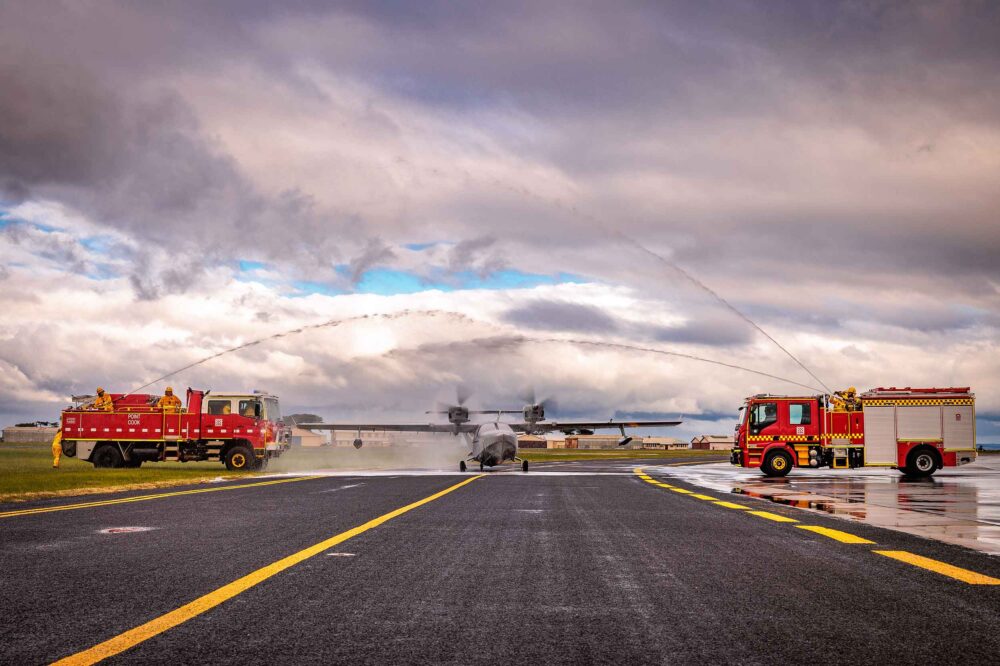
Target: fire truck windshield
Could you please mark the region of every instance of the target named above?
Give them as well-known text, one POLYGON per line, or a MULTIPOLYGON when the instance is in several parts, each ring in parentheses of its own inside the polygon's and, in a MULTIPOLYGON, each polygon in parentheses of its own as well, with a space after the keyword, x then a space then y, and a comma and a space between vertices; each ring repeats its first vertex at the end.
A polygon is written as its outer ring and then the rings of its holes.
POLYGON ((282 420, 278 400, 265 398, 263 401, 265 409, 265 413, 264 418, 270 421, 274 422, 282 420))

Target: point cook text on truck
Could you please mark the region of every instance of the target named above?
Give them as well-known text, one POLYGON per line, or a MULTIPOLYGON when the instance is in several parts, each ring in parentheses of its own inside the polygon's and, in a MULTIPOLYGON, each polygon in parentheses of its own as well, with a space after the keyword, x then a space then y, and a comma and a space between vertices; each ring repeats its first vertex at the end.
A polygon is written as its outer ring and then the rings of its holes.
POLYGON ((975 397, 969 388, 908 388, 875 388, 859 395, 853 388, 832 395, 796 396, 757 395, 747 398, 740 412, 731 462, 736 465, 759 468, 766 476, 783 477, 794 467, 848 469, 863 467, 885 467, 898 469, 908 476, 927 477, 940 468, 966 464, 976 460, 975 397))
POLYGON ((233 471, 251 471, 263 468, 268 461, 287 450, 290 431, 281 421, 278 397, 263 393, 210 395, 206 392, 188 388, 187 407, 178 411, 158 409, 155 405, 158 396, 146 394, 111 394, 114 411, 95 411, 76 406, 62 411, 62 446, 65 455, 91 462, 97 467, 138 467, 145 461, 220 461, 233 471))

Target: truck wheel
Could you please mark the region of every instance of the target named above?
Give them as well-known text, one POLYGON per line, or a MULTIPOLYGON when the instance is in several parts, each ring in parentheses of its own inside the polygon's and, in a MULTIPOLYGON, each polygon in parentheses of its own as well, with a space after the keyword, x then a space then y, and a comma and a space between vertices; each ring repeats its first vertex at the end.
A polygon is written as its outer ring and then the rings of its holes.
POLYGON ((254 457, 252 452, 248 447, 242 446, 234 446, 226 453, 225 462, 227 469, 231 471, 251 471, 254 467, 254 457))
POLYGON ((936 451, 930 447, 922 446, 911 451, 907 457, 907 465, 903 469, 904 475, 913 478, 925 478, 931 476, 938 467, 938 459, 936 451))
POLYGON ((111 444, 103 444, 92 455, 92 460, 95 468, 118 468, 124 466, 124 462, 123 457, 117 445, 111 444))
POLYGON ((776 451, 768 455, 761 466, 762 473, 769 477, 783 477, 787 475, 793 466, 793 461, 791 456, 785 451, 776 451))

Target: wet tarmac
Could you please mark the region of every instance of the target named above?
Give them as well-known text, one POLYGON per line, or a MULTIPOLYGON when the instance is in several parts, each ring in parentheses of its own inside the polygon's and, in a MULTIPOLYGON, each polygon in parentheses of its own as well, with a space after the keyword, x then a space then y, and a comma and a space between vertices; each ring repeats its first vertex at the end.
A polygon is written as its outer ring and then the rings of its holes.
POLYGON ((706 488, 743 494, 801 508, 819 511, 852 520, 963 546, 994 555, 1000 555, 1000 455, 989 455, 962 467, 939 470, 928 480, 905 480, 897 470, 865 469, 845 471, 796 469, 787 478, 767 479, 757 470, 750 470, 722 463, 684 467, 647 468, 706 488))

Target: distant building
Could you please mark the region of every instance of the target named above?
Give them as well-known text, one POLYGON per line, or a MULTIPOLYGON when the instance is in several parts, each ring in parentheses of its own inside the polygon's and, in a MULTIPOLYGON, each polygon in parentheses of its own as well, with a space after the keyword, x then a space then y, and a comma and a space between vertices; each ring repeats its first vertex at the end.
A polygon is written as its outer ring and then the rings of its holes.
POLYGON ((518 447, 525 449, 544 449, 548 448, 548 444, 545 438, 537 435, 520 435, 518 438, 518 447))
POLYGON ((672 437, 646 437, 635 439, 641 441, 641 449, 660 450, 666 450, 689 449, 689 443, 672 437))
POLYGON ((732 436, 724 435, 701 435, 691 439, 691 448, 701 450, 730 450, 734 444, 734 440, 732 436))
POLYGON ((293 426, 291 430, 290 442, 290 446, 316 447, 329 446, 330 442, 327 435, 318 431, 312 431, 299 428, 293 426))
POLYGON ((565 440, 565 448, 574 449, 613 449, 618 447, 620 437, 616 435, 568 435, 565 440))
POLYGON ((51 444, 52 441, 58 429, 57 427, 43 426, 11 426, 3 429, 3 442, 6 444, 51 444))

